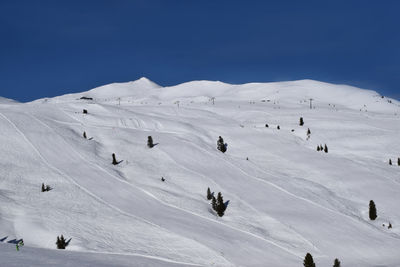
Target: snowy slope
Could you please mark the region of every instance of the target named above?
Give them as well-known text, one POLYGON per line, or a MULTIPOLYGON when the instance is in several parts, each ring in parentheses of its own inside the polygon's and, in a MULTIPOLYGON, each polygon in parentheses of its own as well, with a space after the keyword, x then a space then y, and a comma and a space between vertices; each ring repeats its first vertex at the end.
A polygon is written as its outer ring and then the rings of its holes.
MULTIPOLYGON (((196 81, 169 87, 162 87, 145 78, 132 82, 102 86, 83 93, 66 95, 22 104, 0 103, 0 153, 5 156, 0 162, 0 240, 24 239, 26 246, 18 254, 19 267, 33 254, 41 254, 40 261, 25 266, 42 266, 46 261, 68 266, 98 263, 109 266, 147 265, 151 266, 180 265, 223 266, 301 266, 305 253, 310 252, 319 267, 332 265, 335 258, 339 258, 344 266, 399 266, 400 212, 397 206, 400 200, 400 167, 395 165, 400 154, 399 131, 400 102, 383 97, 374 92, 344 85, 336 85, 308 80, 274 83, 256 83, 236 85, 207 81, 196 81), (216 217, 205 197, 207 188, 222 193, 225 200, 230 200, 225 217, 216 217), (66 251, 56 251, 54 241, 59 234, 73 239, 66 251), (378 219, 371 222, 368 217, 368 205, 371 198, 376 202, 378 219), (228 151, 224 154, 216 150, 216 140, 221 135, 228 144, 228 151), (50 184, 55 189, 44 193, 39 192, 41 183, 50 184), (317 145, 327 143, 330 153, 316 152, 317 145), (158 145, 151 149, 145 146, 150 134, 158 145), (123 162, 116 166, 111 164, 112 152, 123 162), (305 126, 298 126, 300 116, 304 118, 305 126), (311 138, 307 140, 306 129, 311 129, 311 138), (84 130, 92 140, 82 138, 84 130), (393 229, 384 228, 391 221, 393 229), (309 109, 311 97, 313 109, 309 109), (89 114, 81 114, 86 108, 89 114), (93 100, 79 99, 84 96, 93 100), (389 157, 394 164, 389 166, 389 157)), ((15 249, 7 243, 0 247, 0 256, 10 261, 15 249)))

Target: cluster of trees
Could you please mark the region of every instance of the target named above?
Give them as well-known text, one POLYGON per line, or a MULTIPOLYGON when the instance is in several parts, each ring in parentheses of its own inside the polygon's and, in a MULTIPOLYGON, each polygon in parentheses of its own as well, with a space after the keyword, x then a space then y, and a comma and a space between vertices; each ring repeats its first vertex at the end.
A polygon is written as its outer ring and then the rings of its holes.
POLYGON ((57 236, 57 242, 56 240, 57 249, 65 249, 69 244, 72 238, 70 238, 67 242, 66 240, 63 236, 62 234, 61 237, 57 236))
MULTIPOLYGON (((151 136, 148 136, 147 146, 150 148, 153 148, 156 144, 153 143, 153 140, 151 136)), ((112 153, 112 163, 113 165, 117 165, 123 161, 117 161, 116 158, 115 153, 112 153)), ((85 131, 84 133, 84 138, 85 136, 85 131)))
MULTIPOLYGON (((400 158, 398 158, 397 161, 398 166, 400 166, 400 158)), ((392 161, 393 160, 389 159, 389 165, 392 165, 392 161)))
POLYGON ((325 151, 323 152, 328 153, 328 148, 326 144, 325 143, 324 148, 322 145, 318 145, 317 147, 317 151, 325 151))
MULTIPOLYGON (((315 263, 314 263, 312 255, 309 253, 307 253, 303 262, 304 267, 316 267, 315 263)), ((341 266, 341 262, 336 258, 334 261, 334 263, 333 267, 339 267, 341 266)))
POLYGON ((210 188, 208 188, 207 191, 207 199, 210 200, 211 200, 211 205, 214 211, 215 210, 217 212, 218 216, 222 217, 227 207, 227 203, 224 203, 223 198, 221 192, 218 193, 217 198, 215 198, 214 193, 213 191, 212 194, 210 188))
POLYGON ((51 190, 54 188, 52 188, 48 185, 44 185, 46 184, 42 183, 41 190, 41 192, 46 192, 51 190))

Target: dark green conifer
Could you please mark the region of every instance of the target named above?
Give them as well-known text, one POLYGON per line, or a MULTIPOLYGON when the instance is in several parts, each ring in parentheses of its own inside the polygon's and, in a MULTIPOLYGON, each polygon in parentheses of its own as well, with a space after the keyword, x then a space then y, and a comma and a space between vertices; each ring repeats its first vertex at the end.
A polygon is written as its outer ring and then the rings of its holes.
POLYGON ((112 157, 113 158, 112 163, 113 165, 117 165, 118 163, 116 159, 115 155, 113 152, 112 157))
POLYGON ((225 209, 226 211, 226 206, 225 206, 221 192, 219 192, 217 198, 216 207, 216 211, 217 213, 221 218, 224 214, 225 209))
POLYGON ((151 136, 148 136, 148 139, 147 146, 150 148, 154 147, 153 140, 151 136))
POLYGON ((210 200, 212 199, 213 195, 212 195, 209 187, 208 186, 207 193, 207 199, 210 200))
POLYGON ((333 267, 340 267, 341 265, 340 261, 336 258, 334 261, 334 263, 333 267))
POLYGON ((303 262, 304 267, 315 267, 315 263, 314 263, 312 255, 309 253, 307 253, 303 262))
POLYGON ((377 212, 375 204, 373 200, 370 200, 369 207, 369 217, 371 220, 375 220, 377 217, 377 212))
POLYGON ((304 125, 303 117, 300 117, 300 120, 299 125, 302 126, 304 125))
POLYGON ((216 199, 213 195, 212 197, 212 202, 211 203, 213 210, 216 210, 217 206, 216 199))
POLYGON ((327 153, 328 153, 328 148, 326 144, 325 144, 324 148, 324 152, 327 153))

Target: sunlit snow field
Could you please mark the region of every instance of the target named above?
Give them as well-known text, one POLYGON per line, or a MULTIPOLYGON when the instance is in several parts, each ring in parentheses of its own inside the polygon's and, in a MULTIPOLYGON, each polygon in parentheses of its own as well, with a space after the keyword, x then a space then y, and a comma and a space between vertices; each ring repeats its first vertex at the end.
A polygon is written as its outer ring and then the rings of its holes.
POLYGON ((400 168, 396 162, 400 155, 400 103, 372 91, 308 80, 287 82, 232 85, 219 82, 197 81, 170 87, 161 87, 145 78, 133 82, 107 85, 83 93, 67 95, 21 104, 0 98, 0 241, 0 266, 11 266, 276 266, 302 266, 305 253, 311 253, 317 266, 332 266, 336 257, 345 267, 400 266, 400 168), (208 187, 216 194, 220 192, 229 204, 223 217, 216 216, 205 196, 208 187), (56 250, 55 238, 62 234, 72 241, 65 252, 56 250), (369 200, 375 200, 378 217, 374 222, 368 219, 369 200), (226 154, 215 149, 218 135, 228 144, 226 154), (25 245, 18 253, 10 240, 24 239, 25 245), (49 184, 54 190, 41 193, 41 183, 49 184), (329 153, 319 152, 315 149, 321 144, 328 146, 329 153), (156 146, 150 149, 147 145, 147 136, 152 136, 156 146), (122 163, 115 166, 111 164, 113 152, 122 163), (299 125, 299 117, 304 117, 304 126, 299 125), (83 139, 83 131, 92 140, 83 139), (79 99, 84 96, 94 98, 90 100, 79 99), (312 133, 307 140, 308 127, 312 133), (390 221, 392 229, 386 228, 390 221))

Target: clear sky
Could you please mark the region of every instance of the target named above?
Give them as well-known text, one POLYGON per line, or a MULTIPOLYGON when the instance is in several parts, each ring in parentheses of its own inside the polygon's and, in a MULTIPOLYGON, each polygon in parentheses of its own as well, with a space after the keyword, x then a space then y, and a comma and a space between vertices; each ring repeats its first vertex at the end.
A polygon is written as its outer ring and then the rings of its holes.
POLYGON ((277 1, 244 1, 147 0, 137 1, 110 0, 106 1, 42 0, 0 0, 0 96, 26 101, 68 93, 84 91, 107 83, 130 81, 144 76, 161 85, 172 85, 192 80, 218 80, 232 83, 261 82, 304 79, 312 79, 336 83, 344 83, 378 91, 382 94, 400 99, 400 1, 338 1, 277 1))

